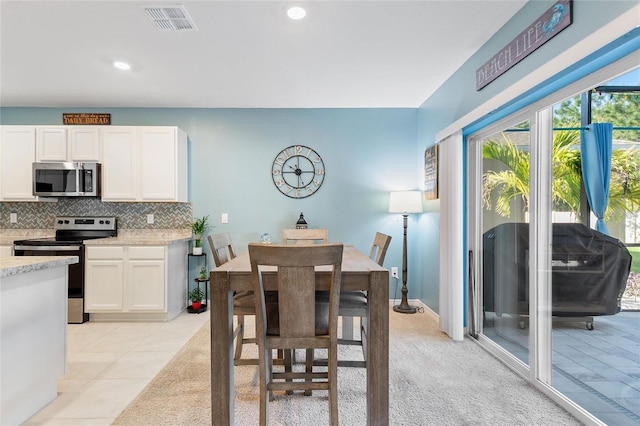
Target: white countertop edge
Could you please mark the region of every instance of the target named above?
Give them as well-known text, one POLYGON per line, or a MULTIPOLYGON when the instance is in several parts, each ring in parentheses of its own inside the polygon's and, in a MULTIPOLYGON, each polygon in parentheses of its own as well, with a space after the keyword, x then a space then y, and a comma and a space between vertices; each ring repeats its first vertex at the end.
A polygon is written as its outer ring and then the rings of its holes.
POLYGON ((0 257, 0 278, 18 275, 34 271, 59 267, 71 264, 75 264, 79 262, 78 256, 12 256, 8 257, 0 257))
POLYGON ((178 236, 174 237, 162 236, 157 237, 141 236, 115 236, 117 237, 102 238, 84 241, 84 246, 124 245, 168 245, 184 241, 188 241, 192 239, 192 237, 186 237, 178 236))

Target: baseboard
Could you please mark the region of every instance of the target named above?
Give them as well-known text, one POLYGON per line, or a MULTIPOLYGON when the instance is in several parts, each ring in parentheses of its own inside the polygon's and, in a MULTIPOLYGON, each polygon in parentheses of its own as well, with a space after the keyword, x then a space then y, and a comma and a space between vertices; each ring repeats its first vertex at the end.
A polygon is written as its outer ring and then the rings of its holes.
POLYGON ((158 313, 90 313, 90 322, 166 322, 171 320, 169 313, 163 312, 158 313))
MULTIPOLYGON (((418 312, 425 313, 431 317, 435 320, 439 322, 439 315, 424 303, 418 299, 408 299, 409 306, 414 306, 418 308, 418 312)), ((396 300, 391 299, 389 302, 390 307, 391 307, 400 303, 400 301, 396 299, 396 300)))

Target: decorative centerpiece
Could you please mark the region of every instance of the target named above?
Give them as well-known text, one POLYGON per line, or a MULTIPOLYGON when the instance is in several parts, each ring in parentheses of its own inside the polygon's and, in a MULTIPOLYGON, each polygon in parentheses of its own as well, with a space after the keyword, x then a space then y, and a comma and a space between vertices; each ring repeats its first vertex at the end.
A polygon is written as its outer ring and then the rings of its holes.
POLYGON ((201 218, 194 220, 192 224, 192 229, 195 241, 193 251, 192 253, 195 255, 202 255, 202 248, 201 243, 203 235, 206 230, 207 226, 208 215, 201 218))
POLYGON ((272 236, 268 233, 263 233, 260 237, 260 242, 263 244, 271 244, 272 242, 272 236))

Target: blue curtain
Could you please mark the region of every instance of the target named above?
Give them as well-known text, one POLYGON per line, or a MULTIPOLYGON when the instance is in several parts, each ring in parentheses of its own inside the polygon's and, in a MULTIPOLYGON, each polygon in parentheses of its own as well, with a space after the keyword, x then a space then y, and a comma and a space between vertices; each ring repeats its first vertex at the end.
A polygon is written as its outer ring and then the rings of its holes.
POLYGON ((590 207, 597 219, 596 226, 596 230, 605 234, 609 234, 608 230, 603 218, 608 203, 612 150, 612 135, 613 125, 610 123, 591 123, 587 129, 581 129, 581 158, 583 179, 590 207))

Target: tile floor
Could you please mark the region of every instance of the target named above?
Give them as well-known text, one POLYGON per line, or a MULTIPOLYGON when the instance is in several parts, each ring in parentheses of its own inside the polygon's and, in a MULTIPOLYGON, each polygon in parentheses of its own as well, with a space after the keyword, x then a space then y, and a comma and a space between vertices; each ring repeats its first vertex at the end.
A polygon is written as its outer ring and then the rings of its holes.
POLYGON ((133 322, 89 322, 82 324, 69 324, 67 331, 67 373, 58 381, 58 397, 23 424, 28 425, 103 426, 110 425, 119 414, 158 373, 209 318, 209 311, 197 315, 184 312, 172 321, 159 323, 133 322))
MULTIPOLYGON (((561 392, 605 423, 611 425, 640 425, 640 311, 624 311, 615 315, 594 317, 594 330, 587 330, 584 322, 563 322, 554 323, 552 337, 553 359, 552 385, 561 392)), ((514 323, 502 328, 485 328, 485 334, 527 364, 529 357, 528 346, 529 328, 521 328, 514 323)), ((501 320, 494 318, 494 324, 498 326, 501 320)))

